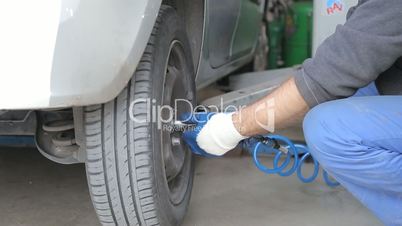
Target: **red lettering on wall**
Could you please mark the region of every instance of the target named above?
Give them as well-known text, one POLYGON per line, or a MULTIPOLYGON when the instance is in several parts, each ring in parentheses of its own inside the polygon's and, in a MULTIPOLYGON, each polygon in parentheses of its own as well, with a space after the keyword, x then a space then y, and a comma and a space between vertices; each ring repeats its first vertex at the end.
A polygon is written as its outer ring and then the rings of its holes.
POLYGON ((337 11, 341 12, 343 10, 343 6, 342 4, 334 3, 332 7, 328 7, 327 10, 327 14, 330 14, 328 15, 335 13, 337 11))
POLYGON ((337 10, 341 12, 343 7, 343 5, 341 4, 338 5, 337 3, 334 3, 334 7, 333 5, 334 10, 337 10))
POLYGON ((327 14, 333 14, 334 12, 333 8, 331 7, 332 8, 327 8, 327 14))

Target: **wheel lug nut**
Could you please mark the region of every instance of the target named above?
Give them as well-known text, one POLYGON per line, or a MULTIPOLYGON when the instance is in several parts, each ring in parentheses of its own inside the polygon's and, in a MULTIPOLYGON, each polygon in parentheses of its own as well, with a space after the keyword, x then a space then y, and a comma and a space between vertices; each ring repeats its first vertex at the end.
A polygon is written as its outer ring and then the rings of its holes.
POLYGON ((171 140, 171 142, 173 146, 177 146, 181 145, 181 139, 177 137, 172 137, 171 140))

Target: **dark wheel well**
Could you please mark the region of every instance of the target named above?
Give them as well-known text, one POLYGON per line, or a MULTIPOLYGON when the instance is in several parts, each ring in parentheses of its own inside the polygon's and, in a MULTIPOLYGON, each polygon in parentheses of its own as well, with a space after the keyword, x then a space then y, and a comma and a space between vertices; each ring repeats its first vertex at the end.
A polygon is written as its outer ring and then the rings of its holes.
POLYGON ((202 46, 203 38, 205 7, 204 0, 194 0, 190 1, 186 0, 163 0, 162 4, 171 6, 175 8, 179 15, 184 21, 188 37, 189 37, 194 65, 195 70, 197 71, 202 46))

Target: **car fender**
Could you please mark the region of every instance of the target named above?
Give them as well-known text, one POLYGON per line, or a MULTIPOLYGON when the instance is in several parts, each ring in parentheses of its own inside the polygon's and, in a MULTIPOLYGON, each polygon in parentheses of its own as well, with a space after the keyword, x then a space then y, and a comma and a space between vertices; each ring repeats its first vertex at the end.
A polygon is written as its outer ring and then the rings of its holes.
POLYGON ((161 0, 44 0, 37 1, 22 0, 2 1, 0 5, 0 26, 2 30, 2 37, 0 41, 0 109, 41 109, 91 105, 106 102, 114 98, 125 87, 132 75, 143 53, 149 38, 161 5, 161 0))

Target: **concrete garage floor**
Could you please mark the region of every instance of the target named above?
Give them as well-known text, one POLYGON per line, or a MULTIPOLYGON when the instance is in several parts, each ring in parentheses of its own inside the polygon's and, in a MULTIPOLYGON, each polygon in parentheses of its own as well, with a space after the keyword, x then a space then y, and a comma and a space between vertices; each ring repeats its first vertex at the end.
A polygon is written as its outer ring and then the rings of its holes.
MULTIPOLYGON (((184 226, 252 226, 256 225, 293 226, 338 226, 342 225, 365 226, 376 226, 381 224, 347 192, 341 188, 335 189, 330 189, 324 186, 321 182, 309 185, 303 185, 294 178, 285 179, 274 176, 265 176, 253 167, 250 157, 233 156, 228 158, 211 160, 198 159, 193 194, 189 212, 184 222, 184 226)), ((86 179, 83 165, 65 166, 50 162, 33 149, 20 149, 0 148, 0 226, 86 226, 99 225, 91 205, 86 184, 86 179)))

